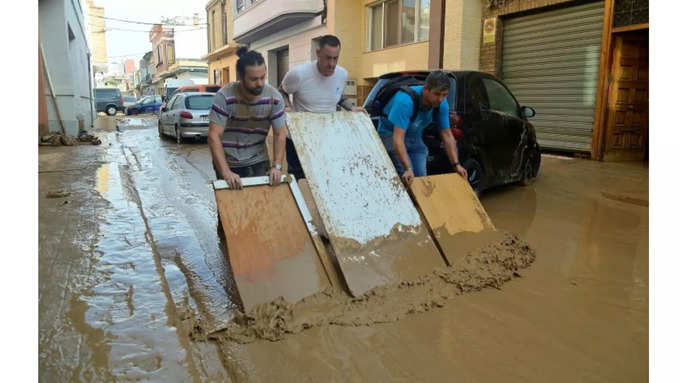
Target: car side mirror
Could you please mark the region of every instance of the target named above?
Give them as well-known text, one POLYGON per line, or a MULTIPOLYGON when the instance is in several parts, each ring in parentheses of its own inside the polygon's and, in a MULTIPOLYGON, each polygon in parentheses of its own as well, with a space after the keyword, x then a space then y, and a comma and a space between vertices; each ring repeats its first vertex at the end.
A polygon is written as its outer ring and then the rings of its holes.
POLYGON ((521 109, 522 116, 525 118, 530 118, 535 116, 535 111, 532 107, 524 106, 521 109))

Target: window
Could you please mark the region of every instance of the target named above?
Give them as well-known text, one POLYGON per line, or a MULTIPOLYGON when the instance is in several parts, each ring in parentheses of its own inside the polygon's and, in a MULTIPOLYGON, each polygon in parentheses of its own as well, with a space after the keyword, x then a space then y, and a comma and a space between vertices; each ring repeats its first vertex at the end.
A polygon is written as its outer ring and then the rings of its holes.
POLYGON ((174 98, 174 103, 172 107, 173 110, 181 109, 183 107, 182 96, 178 94, 174 98))
POLYGON ((161 47, 161 45, 158 45, 157 48, 156 52, 157 58, 157 65, 162 64, 161 47))
POLYGON ((490 105, 490 109, 518 117, 519 117, 519 108, 514 98, 504 86, 498 82, 488 78, 483 78, 482 80, 486 89, 490 105))
POLYGON ((245 9, 245 0, 236 0, 236 12, 237 14, 241 12, 245 9))
POLYGON ((384 0, 367 7, 367 21, 368 27, 367 46, 368 50, 375 50, 406 43, 427 41, 429 37, 430 0, 384 0))
POLYGON ((472 76, 467 82, 467 92, 466 99, 467 105, 466 110, 472 111, 479 112, 482 106, 488 110, 489 105, 483 83, 478 76, 472 76))
POLYGON ((153 103, 153 97, 146 97, 142 100, 141 104, 144 105, 148 105, 153 103))
POLYGON ((174 46, 175 45, 171 44, 167 46, 167 54, 168 64, 174 64, 175 62, 174 46))
POLYGON ((177 97, 177 95, 174 95, 167 104, 166 109, 169 110, 173 109, 175 101, 177 97))
POLYGON ((203 95, 199 96, 191 96, 186 98, 185 104, 187 108, 191 110, 206 110, 210 109, 213 102, 214 95, 203 95))

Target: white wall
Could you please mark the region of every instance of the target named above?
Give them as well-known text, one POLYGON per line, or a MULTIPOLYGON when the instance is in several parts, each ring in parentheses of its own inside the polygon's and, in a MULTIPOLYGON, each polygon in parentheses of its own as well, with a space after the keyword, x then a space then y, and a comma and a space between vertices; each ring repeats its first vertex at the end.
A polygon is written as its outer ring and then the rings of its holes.
MULTIPOLYGON (((59 109, 66 133, 75 136, 78 132, 78 119, 84 120, 84 129, 89 129, 92 125, 92 102, 88 62, 87 56, 89 52, 84 27, 84 18, 76 0, 39 0, 39 23, 40 39, 43 45, 44 55, 56 97, 59 109), (71 29, 74 38, 69 40, 68 25, 71 29)), ((49 87, 46 83, 46 93, 50 131, 56 132, 61 131, 61 125, 57 116, 56 109, 49 92, 49 87)))

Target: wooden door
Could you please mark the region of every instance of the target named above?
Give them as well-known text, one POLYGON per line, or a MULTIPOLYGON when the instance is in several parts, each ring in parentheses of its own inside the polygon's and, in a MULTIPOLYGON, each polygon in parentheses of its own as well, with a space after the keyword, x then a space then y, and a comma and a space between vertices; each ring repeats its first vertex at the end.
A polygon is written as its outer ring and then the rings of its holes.
POLYGON ((284 77, 289 69, 289 52, 288 48, 280 50, 276 52, 277 60, 277 87, 280 85, 284 77))
POLYGON ((604 160, 609 161, 644 160, 648 136, 648 95, 649 91, 648 72, 649 68, 648 59, 649 46, 648 39, 648 30, 617 34, 613 38, 613 56, 611 72, 611 82, 608 99, 607 114, 607 125, 604 160))
POLYGON ((221 76, 221 82, 220 84, 224 85, 230 82, 230 76, 229 67, 226 67, 222 69, 221 76))

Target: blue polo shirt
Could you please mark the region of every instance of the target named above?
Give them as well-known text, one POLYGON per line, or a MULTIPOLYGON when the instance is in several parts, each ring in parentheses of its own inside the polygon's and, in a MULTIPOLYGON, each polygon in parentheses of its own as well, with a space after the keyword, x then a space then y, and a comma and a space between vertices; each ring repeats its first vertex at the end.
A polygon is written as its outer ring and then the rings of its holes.
MULTIPOLYGON (((449 106, 446 97, 440 104, 437 116, 433 116, 434 107, 424 111, 422 104, 419 106, 418 113, 412 124, 409 124, 413 113, 413 103, 412 99, 406 92, 398 91, 383 109, 383 114, 388 117, 380 119, 378 130, 379 136, 392 136, 393 132, 394 126, 406 131, 406 137, 422 137, 423 130, 436 118, 436 122, 441 130, 450 129, 449 114, 449 106)), ((422 99, 423 86, 410 86, 419 96, 422 99)))

